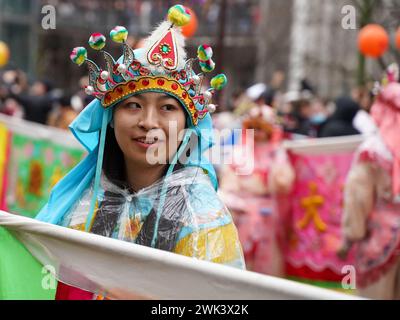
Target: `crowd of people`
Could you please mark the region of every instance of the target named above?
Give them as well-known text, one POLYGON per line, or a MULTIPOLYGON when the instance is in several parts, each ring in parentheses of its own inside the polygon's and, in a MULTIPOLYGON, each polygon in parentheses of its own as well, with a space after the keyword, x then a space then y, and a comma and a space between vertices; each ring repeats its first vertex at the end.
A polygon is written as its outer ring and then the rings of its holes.
POLYGON ((308 80, 302 80, 299 91, 284 91, 273 84, 258 83, 246 89, 237 89, 231 97, 231 110, 220 118, 240 119, 248 115, 248 111, 255 107, 269 108, 274 117, 274 122, 281 127, 287 137, 291 139, 306 138, 322 138, 366 134, 374 131, 375 127, 369 116, 370 111, 374 98, 372 84, 361 88, 354 88, 349 94, 330 99, 319 96, 308 80))
MULTIPOLYGON (((16 69, 7 69, 0 73, 0 113, 19 118, 29 121, 62 129, 68 129, 68 126, 79 113, 92 99, 86 96, 82 90, 78 90, 74 93, 70 93, 55 87, 52 82, 46 79, 36 79, 33 81, 29 81, 27 76, 22 70, 16 69)), ((83 88, 87 83, 87 78, 83 77, 80 81, 80 84, 83 88)))

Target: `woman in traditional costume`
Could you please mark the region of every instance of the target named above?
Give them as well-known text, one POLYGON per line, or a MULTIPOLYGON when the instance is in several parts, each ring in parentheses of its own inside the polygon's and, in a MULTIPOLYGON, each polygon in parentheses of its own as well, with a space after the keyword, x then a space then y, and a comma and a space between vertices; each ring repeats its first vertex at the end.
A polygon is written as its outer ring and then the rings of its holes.
POLYGON ((345 204, 343 220, 344 246, 339 253, 343 258, 353 244, 356 250, 355 275, 355 280, 360 295, 375 299, 400 299, 400 145, 398 140, 400 135, 400 95, 399 72, 396 65, 392 65, 388 70, 387 75, 371 110, 371 114, 379 130, 367 139, 357 150, 353 166, 349 174, 345 188, 345 204))
MULTIPOLYGON (((216 194, 217 180, 213 166, 202 154, 214 144, 210 112, 215 111, 215 105, 211 104, 213 94, 224 87, 227 81, 225 75, 221 74, 211 79, 211 88, 202 92, 205 74, 214 70, 215 65, 212 59, 212 49, 206 45, 199 46, 197 59, 187 59, 181 29, 191 19, 186 7, 177 4, 168 11, 168 21, 163 22, 146 41, 142 49, 133 50, 126 44, 127 30, 120 26, 113 29, 110 34, 111 40, 123 45, 123 56, 116 62, 110 54, 102 50, 105 44, 105 37, 97 32, 88 39, 91 47, 102 52, 106 61, 106 69, 102 70, 88 58, 85 47, 75 47, 70 58, 79 65, 85 63, 89 68, 90 83, 85 92, 96 97, 69 127, 88 152, 88 156, 55 186, 51 193, 49 201, 36 218, 41 221, 172 252, 199 259, 244 269, 244 260, 236 229, 229 212, 216 194), (202 72, 198 75, 194 71, 194 63, 199 63, 202 72)), ((62 274, 56 296, 60 299, 92 299, 98 295, 78 289, 80 283, 74 283, 74 287, 63 284, 62 274)))

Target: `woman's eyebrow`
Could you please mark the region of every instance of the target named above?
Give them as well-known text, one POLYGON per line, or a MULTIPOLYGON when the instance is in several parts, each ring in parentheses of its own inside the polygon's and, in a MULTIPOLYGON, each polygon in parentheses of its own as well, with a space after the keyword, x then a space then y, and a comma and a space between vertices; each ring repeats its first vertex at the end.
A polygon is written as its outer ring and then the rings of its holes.
POLYGON ((143 100, 146 98, 141 94, 137 94, 131 97, 134 98, 140 98, 138 99, 143 100))
POLYGON ((132 98, 137 98, 142 101, 145 100, 145 97, 140 94, 136 94, 138 95, 135 95, 123 101, 121 105, 126 105, 130 103, 134 103, 136 101, 132 101, 132 98))
POLYGON ((174 98, 166 94, 163 94, 161 95, 156 99, 159 100, 174 99, 174 98))

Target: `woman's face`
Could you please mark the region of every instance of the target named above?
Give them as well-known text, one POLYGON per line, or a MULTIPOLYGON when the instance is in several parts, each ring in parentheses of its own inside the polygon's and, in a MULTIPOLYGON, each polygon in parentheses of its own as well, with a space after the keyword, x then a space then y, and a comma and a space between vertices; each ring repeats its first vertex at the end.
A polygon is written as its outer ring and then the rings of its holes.
POLYGON ((160 93, 150 92, 137 95, 129 98, 119 104, 114 111, 114 129, 116 140, 124 155, 126 161, 130 161, 141 166, 150 166, 160 164, 165 164, 171 161, 177 150, 181 141, 181 133, 185 128, 186 121, 185 112, 180 103, 174 98, 166 94, 160 93))

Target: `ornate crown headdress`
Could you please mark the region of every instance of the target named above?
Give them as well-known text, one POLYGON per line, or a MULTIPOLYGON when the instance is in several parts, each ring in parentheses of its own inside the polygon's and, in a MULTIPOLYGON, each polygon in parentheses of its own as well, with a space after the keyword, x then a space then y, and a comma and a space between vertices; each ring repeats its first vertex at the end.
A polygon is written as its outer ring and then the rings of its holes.
POLYGON ((215 65, 212 59, 213 52, 211 47, 207 45, 198 46, 197 58, 186 60, 186 52, 184 48, 184 38, 179 28, 190 22, 190 12, 182 5, 175 5, 168 10, 168 21, 163 21, 146 40, 143 49, 135 51, 126 43, 128 32, 125 27, 117 26, 110 32, 110 36, 113 41, 123 45, 123 57, 117 61, 103 49, 106 43, 106 37, 100 33, 93 33, 89 39, 89 44, 91 48, 102 51, 107 66, 103 70, 87 57, 87 50, 83 47, 75 47, 70 56, 71 60, 78 65, 87 64, 89 71, 89 85, 85 89, 86 93, 95 97, 100 100, 103 107, 107 108, 114 105, 130 96, 140 93, 151 91, 166 92, 181 101, 190 116, 193 125, 197 125, 199 120, 205 117, 208 112, 215 112, 216 106, 211 103, 213 94, 224 87, 228 83, 225 74, 220 74, 211 79, 210 83, 211 87, 205 91, 201 93, 205 74, 214 70, 215 65), (197 59, 202 73, 196 74, 193 69, 193 64, 197 59))

